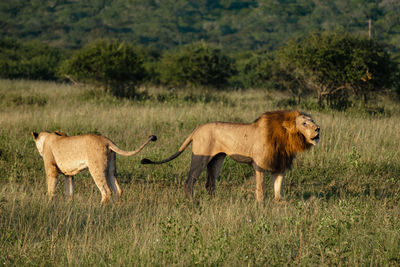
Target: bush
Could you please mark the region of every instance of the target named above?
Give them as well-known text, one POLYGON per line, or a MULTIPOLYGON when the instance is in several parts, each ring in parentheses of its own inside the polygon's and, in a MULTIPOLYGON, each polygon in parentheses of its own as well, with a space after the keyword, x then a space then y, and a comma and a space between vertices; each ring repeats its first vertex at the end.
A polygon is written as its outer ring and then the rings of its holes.
POLYGON ((397 65, 391 58, 384 45, 375 40, 371 39, 363 38, 344 33, 320 33, 313 34, 302 39, 292 41, 285 47, 279 51, 279 61, 281 64, 281 69, 290 74, 291 79, 295 78, 307 89, 314 91, 317 95, 320 105, 324 102, 330 106, 336 108, 344 108, 349 105, 349 96, 360 98, 366 101, 371 93, 383 90, 393 86, 398 72, 397 65))
POLYGON ((57 68, 64 55, 61 50, 47 46, 47 45, 37 41, 33 41, 25 43, 21 43, 13 39, 8 38, 0 39, 0 77, 12 79, 21 78, 36 80, 57 80, 57 68))
POLYGON ((229 57, 225 55, 218 49, 212 48, 202 41, 201 43, 189 45, 184 47, 179 50, 172 52, 166 52, 162 57, 159 70, 160 72, 160 79, 163 84, 175 86, 214 86, 218 88, 226 86, 230 77, 236 72, 233 62, 229 57))
POLYGON ((263 79, 264 73, 259 73, 257 68, 261 61, 261 57, 259 53, 252 52, 248 51, 241 51, 243 52, 238 52, 233 55, 235 60, 237 69, 238 71, 236 75, 231 78, 231 83, 234 83, 235 87, 242 88, 255 88, 270 87, 269 81, 263 79))
POLYGON ((70 59, 63 62, 60 68, 60 75, 68 78, 74 81, 95 85, 101 88, 104 92, 108 92, 114 95, 124 97, 133 97, 135 94, 135 87, 146 77, 146 72, 143 66, 143 60, 138 54, 134 46, 117 41, 99 40, 76 51, 70 59))
POLYGON ((142 83, 150 85, 159 85, 160 83, 160 79, 158 71, 158 64, 161 58, 161 51, 155 48, 149 47, 138 46, 137 48, 137 52, 143 59, 143 66, 145 70, 146 75, 142 81, 142 83))

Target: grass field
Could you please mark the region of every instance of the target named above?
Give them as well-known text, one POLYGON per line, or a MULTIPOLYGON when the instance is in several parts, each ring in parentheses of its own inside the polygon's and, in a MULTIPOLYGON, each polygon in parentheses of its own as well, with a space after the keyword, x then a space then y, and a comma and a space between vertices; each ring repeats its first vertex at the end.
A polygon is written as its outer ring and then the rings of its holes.
POLYGON ((400 116, 398 104, 388 100, 376 103, 378 108, 351 109, 347 112, 329 111, 303 108, 321 127, 321 141, 319 145, 297 157, 292 170, 287 173, 283 186, 286 202, 278 205, 272 201, 272 186, 268 176, 266 202, 262 205, 255 204, 253 172, 249 166, 237 164, 228 158, 224 163, 215 198, 211 198, 206 194, 204 172, 195 186, 195 201, 186 200, 181 187, 189 170, 190 150, 170 163, 157 166, 140 166, 140 158, 162 159, 172 154, 197 125, 211 121, 251 122, 264 112, 282 107, 284 95, 276 92, 255 90, 211 93, 173 91, 151 88, 140 101, 121 100, 110 96, 101 96, 89 88, 42 82, 0 80, 0 264, 7 266, 189 266, 275 266, 290 265, 313 266, 333 265, 356 266, 400 266, 400 116), (103 206, 99 204, 101 196, 87 170, 75 177, 75 196, 71 202, 64 194, 64 182, 61 175, 54 202, 47 201, 43 162, 36 149, 30 131, 61 130, 72 135, 92 132, 105 135, 127 150, 135 148, 151 134, 158 135, 158 141, 147 146, 139 155, 132 157, 117 156, 118 180, 124 192, 122 198, 103 206))

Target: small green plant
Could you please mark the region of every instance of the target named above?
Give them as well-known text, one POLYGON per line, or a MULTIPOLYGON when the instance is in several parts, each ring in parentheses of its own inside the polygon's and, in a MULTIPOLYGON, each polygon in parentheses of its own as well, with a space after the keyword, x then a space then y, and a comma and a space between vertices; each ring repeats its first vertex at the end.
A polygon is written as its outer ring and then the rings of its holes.
POLYGON ((355 167, 356 168, 358 168, 360 163, 361 155, 356 148, 357 147, 352 146, 350 151, 347 156, 348 163, 355 167))

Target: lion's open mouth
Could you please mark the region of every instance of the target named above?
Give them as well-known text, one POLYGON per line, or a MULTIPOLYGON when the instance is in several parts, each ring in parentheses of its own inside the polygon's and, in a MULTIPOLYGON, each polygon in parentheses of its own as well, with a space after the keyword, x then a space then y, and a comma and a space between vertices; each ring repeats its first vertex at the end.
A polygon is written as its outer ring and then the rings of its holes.
POLYGON ((316 142, 316 144, 318 144, 320 139, 320 134, 318 134, 312 138, 311 139, 311 140, 316 142))

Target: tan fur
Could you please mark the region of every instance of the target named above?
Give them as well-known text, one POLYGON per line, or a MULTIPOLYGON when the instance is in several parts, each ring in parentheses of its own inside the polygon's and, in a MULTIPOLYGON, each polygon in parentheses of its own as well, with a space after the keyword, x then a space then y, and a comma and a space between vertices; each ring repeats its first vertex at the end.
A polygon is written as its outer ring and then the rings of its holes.
POLYGON ((92 134, 88 134, 68 137, 65 133, 57 131, 53 133, 45 132, 38 133, 32 132, 33 137, 37 148, 40 154, 43 158, 47 179, 48 194, 51 200, 53 198, 57 182, 58 173, 63 173, 65 177, 67 195, 72 197, 73 193, 73 176, 87 168, 92 176, 102 195, 101 203, 105 203, 111 196, 111 190, 119 196, 123 193, 116 179, 116 153, 127 156, 131 156, 136 154, 142 150, 150 141, 155 141, 156 137, 152 136, 135 151, 125 151, 120 149, 110 140, 106 137, 92 134))
POLYGON ((188 178, 185 187, 186 194, 190 197, 193 193, 193 184, 207 165, 208 175, 206 187, 210 194, 214 194, 215 186, 215 181, 218 177, 225 155, 229 156, 238 162, 250 164, 254 169, 256 176, 256 199, 261 202, 264 198, 265 190, 263 178, 266 170, 272 171, 276 201, 281 198, 281 185, 285 170, 290 168, 296 153, 307 149, 319 142, 319 128, 308 115, 297 111, 275 111, 262 114, 254 123, 243 124, 220 122, 207 123, 196 128, 179 149, 177 153, 166 159, 158 162, 154 162, 147 159, 142 160, 142 164, 159 164, 167 162, 179 156, 192 141, 192 162, 188 178))

